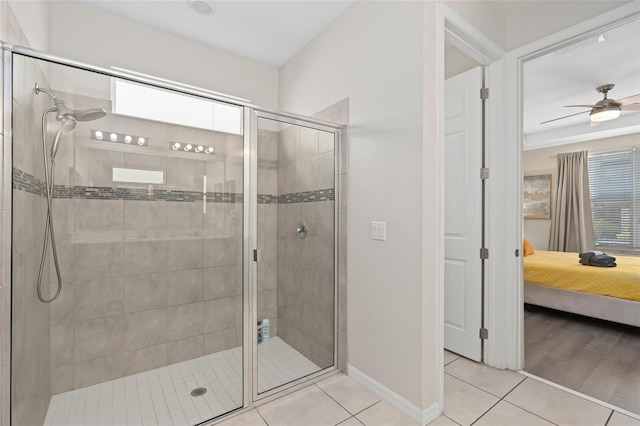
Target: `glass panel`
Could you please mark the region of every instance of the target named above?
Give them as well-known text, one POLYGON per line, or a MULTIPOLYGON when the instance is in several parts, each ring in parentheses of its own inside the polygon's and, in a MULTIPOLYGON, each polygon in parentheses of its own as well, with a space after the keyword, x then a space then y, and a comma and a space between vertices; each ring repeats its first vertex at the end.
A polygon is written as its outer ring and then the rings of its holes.
POLYGON ((292 125, 259 117, 257 134, 258 166, 258 216, 257 239, 262 256, 258 264, 257 301, 258 335, 258 394, 334 365, 334 321, 335 315, 334 256, 335 214, 334 210, 335 178, 334 133, 297 125, 292 125))
MULTIPOLYGON (((164 423, 194 425, 243 406, 242 323, 243 136, 111 114, 110 77, 14 54, 13 99, 13 192, 12 397, 12 418, 15 425, 42 425, 48 415, 52 424, 89 424, 164 423), (46 115, 46 165, 51 170, 52 141, 58 139, 54 174, 48 181, 52 191, 52 215, 62 286, 59 297, 47 304, 38 300, 36 290, 47 215, 47 186, 44 169, 41 126, 43 112, 57 105, 58 111, 46 115), (34 90, 36 84, 58 98, 34 90)), ((41 282, 43 299, 53 298, 59 285, 49 241, 41 282)))

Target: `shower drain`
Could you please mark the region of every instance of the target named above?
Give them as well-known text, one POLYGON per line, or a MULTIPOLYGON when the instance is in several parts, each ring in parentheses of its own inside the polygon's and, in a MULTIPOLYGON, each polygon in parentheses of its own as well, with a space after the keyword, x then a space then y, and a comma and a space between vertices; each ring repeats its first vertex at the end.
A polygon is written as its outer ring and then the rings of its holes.
POLYGON ((193 389, 191 392, 191 396, 196 397, 198 397, 204 395, 207 391, 207 389, 203 387, 198 387, 200 388, 193 389))

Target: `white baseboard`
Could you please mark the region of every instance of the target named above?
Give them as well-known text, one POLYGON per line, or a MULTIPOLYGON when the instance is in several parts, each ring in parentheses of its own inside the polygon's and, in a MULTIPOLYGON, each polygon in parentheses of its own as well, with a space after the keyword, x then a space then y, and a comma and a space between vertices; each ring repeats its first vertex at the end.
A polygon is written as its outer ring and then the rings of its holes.
POLYGON ((437 403, 435 403, 429 407, 423 410, 383 385, 352 366, 348 364, 347 369, 348 375, 360 384, 417 422, 421 426, 426 425, 440 416, 441 411, 437 403))

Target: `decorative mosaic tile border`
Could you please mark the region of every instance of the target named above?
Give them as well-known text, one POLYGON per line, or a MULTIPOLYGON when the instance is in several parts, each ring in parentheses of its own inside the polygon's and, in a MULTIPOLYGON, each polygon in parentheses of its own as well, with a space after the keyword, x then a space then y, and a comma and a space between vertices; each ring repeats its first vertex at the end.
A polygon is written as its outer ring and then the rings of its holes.
POLYGON ((281 204, 298 203, 302 203, 324 201, 333 201, 335 198, 335 192, 334 188, 312 191, 285 194, 278 196, 278 203, 281 204))
POLYGON ((277 195, 265 194, 258 194, 258 204, 278 204, 278 197, 277 195))
MULTIPOLYGON (((61 185, 54 185, 52 197, 62 199, 124 200, 149 201, 195 202, 203 200, 203 193, 196 191, 188 191, 157 189, 150 190, 141 188, 69 186, 61 185)), ((335 190, 332 188, 320 190, 279 195, 258 194, 258 204, 280 204, 301 203, 325 201, 333 201, 335 197, 335 190)), ((45 196, 46 189, 43 181, 14 167, 13 172, 13 188, 41 196, 45 196)), ((243 203, 243 193, 216 192, 206 192, 206 203, 243 203)))
POLYGON ((69 187, 56 185, 54 188, 54 198, 65 198, 105 200, 159 201, 190 202, 202 201, 204 195, 206 195, 206 203, 243 203, 243 198, 242 194, 235 193, 209 192, 205 193, 194 191, 187 191, 156 189, 151 190, 131 188, 109 187, 91 187, 81 186, 69 187))
POLYGON ((13 188, 34 194, 44 196, 45 194, 45 187, 44 182, 27 173, 13 167, 13 188))

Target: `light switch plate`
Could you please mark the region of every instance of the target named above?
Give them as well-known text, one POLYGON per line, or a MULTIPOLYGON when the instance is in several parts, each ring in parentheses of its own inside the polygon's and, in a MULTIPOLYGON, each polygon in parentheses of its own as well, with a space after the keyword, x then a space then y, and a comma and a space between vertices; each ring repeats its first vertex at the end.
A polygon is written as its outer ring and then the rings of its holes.
POLYGON ((386 222, 371 222, 371 239, 385 241, 386 239, 386 222))

